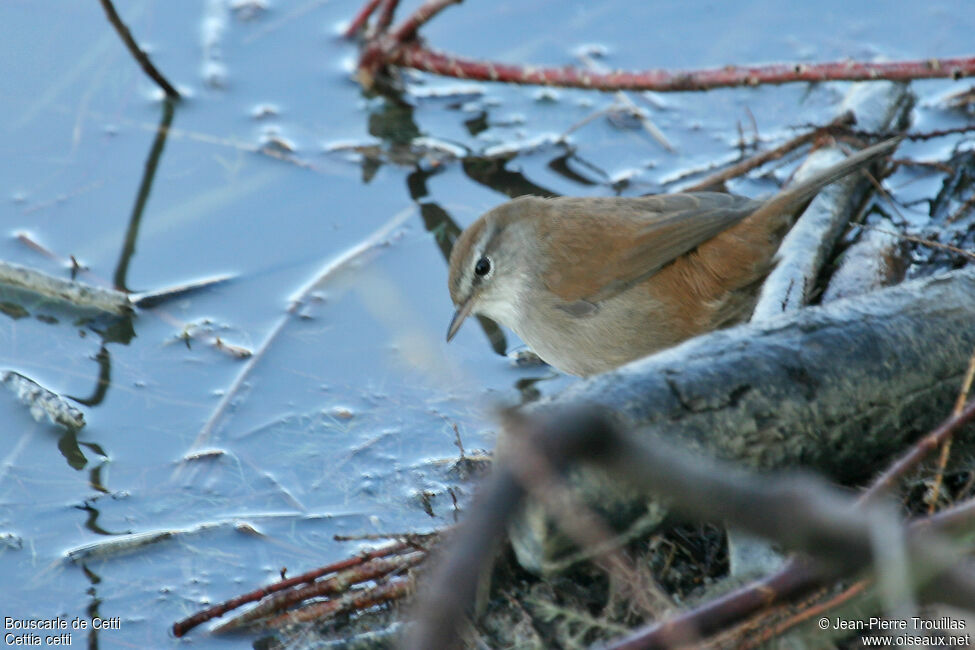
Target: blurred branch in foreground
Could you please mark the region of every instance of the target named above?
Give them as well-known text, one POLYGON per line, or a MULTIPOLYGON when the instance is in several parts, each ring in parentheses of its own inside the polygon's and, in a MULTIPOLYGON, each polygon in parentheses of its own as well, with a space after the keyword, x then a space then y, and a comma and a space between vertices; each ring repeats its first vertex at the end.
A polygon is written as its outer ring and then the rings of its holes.
MULTIPOLYGON (((539 419, 510 415, 508 425, 518 433, 519 450, 505 455, 480 493, 465 522, 453 534, 418 608, 415 626, 409 629, 404 647, 422 649, 459 647, 477 593, 479 580, 512 515, 527 495, 522 477, 550 470, 560 472, 577 461, 597 465, 623 481, 661 496, 682 512, 699 519, 735 521, 736 525, 814 557, 816 570, 830 577, 865 569, 908 572, 910 592, 916 591, 923 601, 969 606, 975 601, 975 569, 941 534, 938 519, 922 527, 905 526, 889 503, 856 503, 835 488, 811 476, 791 475, 758 477, 691 454, 659 441, 650 446, 623 432, 604 410, 584 406, 539 419), (876 527, 896 533, 906 548, 907 567, 877 566, 876 527), (550 466, 539 471, 539 459, 550 466)), ((698 639, 701 631, 687 628, 669 642, 698 639)), ((969 403, 955 427, 975 416, 975 402, 969 403)), ((894 603, 911 599, 914 593, 894 593, 887 600, 894 603)), ((657 647, 622 643, 618 647, 657 647)))

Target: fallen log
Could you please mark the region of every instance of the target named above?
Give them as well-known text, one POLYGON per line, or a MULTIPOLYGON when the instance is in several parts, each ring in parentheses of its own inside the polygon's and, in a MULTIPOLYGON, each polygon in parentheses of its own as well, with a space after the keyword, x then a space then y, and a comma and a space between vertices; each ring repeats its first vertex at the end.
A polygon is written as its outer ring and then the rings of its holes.
MULTIPOLYGON (((620 425, 652 440, 656 436, 707 456, 731 460, 756 470, 801 466, 824 474, 835 481, 850 483, 866 479, 883 460, 934 425, 950 411, 975 344, 975 267, 924 279, 705 335, 605 374, 577 383, 562 393, 527 409, 529 413, 543 413, 585 403, 612 409, 620 425)), ((624 487, 600 472, 581 468, 568 476, 577 498, 602 517, 620 534, 620 543, 651 531, 667 514, 666 504, 624 487)), ((510 528, 511 541, 520 563, 532 572, 549 573, 588 556, 585 550, 575 549, 539 506, 530 504, 510 528)), ((503 431, 498 446, 501 455, 509 445, 503 431)), ((955 444, 971 444, 960 436, 955 444)))

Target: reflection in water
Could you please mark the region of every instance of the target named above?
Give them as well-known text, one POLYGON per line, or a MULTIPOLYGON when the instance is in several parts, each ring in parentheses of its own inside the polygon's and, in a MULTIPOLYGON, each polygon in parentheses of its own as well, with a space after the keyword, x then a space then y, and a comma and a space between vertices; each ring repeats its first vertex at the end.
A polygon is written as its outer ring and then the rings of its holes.
POLYGON ((463 123, 471 136, 475 136, 487 130, 490 126, 487 117, 487 111, 483 111, 475 117, 467 120, 463 123))
MULTIPOLYGON (((102 618, 99 610, 102 600, 97 594, 97 587, 102 581, 101 577, 89 569, 87 565, 83 563, 82 568, 91 585, 87 592, 91 599, 86 611, 89 622, 102 618)), ((97 629, 94 625, 90 625, 90 631, 88 639, 88 646, 89 650, 97 650, 99 647, 98 638, 100 626, 97 629)))
POLYGON ((497 191, 510 198, 528 195, 543 197, 556 197, 558 194, 536 184, 524 177, 521 173, 506 169, 506 165, 515 155, 501 157, 477 157, 473 156, 463 159, 462 166, 465 174, 474 181, 497 191))
POLYGON ((551 160, 547 165, 550 170, 572 182, 585 186, 593 186, 601 184, 584 176, 570 167, 570 162, 575 162, 579 164, 602 177, 607 183, 611 180, 608 174, 604 171, 592 164, 578 157, 574 151, 569 151, 551 160))
MULTIPOLYGON (((384 101, 380 110, 369 115, 369 133, 385 141, 388 147, 387 155, 390 161, 409 162, 414 166, 414 171, 407 175, 406 182, 411 199, 418 203, 425 228, 431 234, 446 263, 455 242, 461 231, 460 227, 438 203, 423 200, 429 196, 427 180, 440 171, 443 167, 422 168, 420 164, 422 157, 413 152, 413 141, 422 134, 413 118, 413 108, 398 95, 387 88, 383 93, 384 101)), ((507 352, 507 342, 503 332, 494 322, 478 315, 477 319, 493 351, 502 356, 507 352)), ((374 174, 380 163, 376 159, 367 157, 363 161, 363 174, 368 164, 374 174)))
POLYGON ((58 448, 62 455, 67 461, 69 466, 76 470, 82 470, 87 464, 87 459, 78 446, 76 431, 70 430, 62 435, 58 442, 58 448))
POLYGON ((175 112, 175 106, 172 100, 167 99, 162 102, 162 116, 151 148, 146 162, 143 176, 132 211, 122 251, 114 276, 114 285, 117 290, 129 292, 126 283, 127 270, 134 252, 142 215, 150 193, 158 163, 161 157, 175 112))
MULTIPOLYGON (((109 490, 105 487, 101 476, 104 463, 100 463, 91 470, 89 474, 89 487, 96 491, 106 494, 110 494, 109 490)), ((107 456, 100 446, 94 443, 82 443, 82 445, 87 447, 107 460, 107 456)))
POLYGON ((83 505, 74 506, 75 508, 86 512, 88 516, 84 524, 85 528, 98 535, 111 536, 122 534, 128 534, 132 531, 113 532, 106 530, 100 526, 97 522, 100 515, 100 511, 92 506, 87 500, 83 505))
MULTIPOLYGON (((414 107, 403 99, 400 91, 386 87, 376 90, 383 99, 368 116, 368 132, 383 141, 383 148, 370 148, 369 155, 364 155, 361 162, 364 180, 368 181, 384 163, 411 166, 415 170, 405 178, 411 199, 418 203, 425 228, 431 233, 445 261, 449 262, 450 253, 462 230, 441 205, 429 199, 427 180, 444 169, 441 165, 424 164, 426 151, 416 142, 423 134, 414 120, 414 107)), ((460 160, 464 173, 472 180, 510 198, 526 195, 555 198, 558 194, 531 181, 520 172, 509 170, 506 165, 518 155, 514 152, 489 156, 466 154, 460 160)), ((605 171, 579 158, 569 145, 560 142, 558 155, 547 164, 553 172, 574 183, 586 187, 606 183, 609 179, 605 171), (576 169, 588 170, 599 181, 587 176, 576 169)), ((507 351, 507 342, 502 330, 490 319, 478 315, 478 321, 493 351, 503 357, 507 351)), ((463 123, 469 133, 474 136, 490 127, 488 112, 483 111, 463 123)))
MULTIPOLYGON (((93 406, 101 403, 104 399, 111 381, 111 366, 109 354, 104 344, 94 358, 99 367, 99 375, 93 392, 91 396, 87 398, 83 398, 74 396, 68 396, 78 403, 88 406, 93 406)), ((129 326, 131 329, 131 318, 124 319, 129 322, 129 326)))
MULTIPOLYGON (((431 233, 445 261, 449 261, 450 253, 461 231, 460 227, 438 203, 430 202, 421 202, 420 206, 421 216, 427 231, 431 233)), ((493 351, 502 356, 506 355, 507 343, 504 334, 498 325, 488 318, 481 316, 477 316, 478 323, 487 337, 493 351)), ((407 184, 413 199, 418 201, 427 195, 426 181, 434 172, 418 169, 407 177, 407 184)))

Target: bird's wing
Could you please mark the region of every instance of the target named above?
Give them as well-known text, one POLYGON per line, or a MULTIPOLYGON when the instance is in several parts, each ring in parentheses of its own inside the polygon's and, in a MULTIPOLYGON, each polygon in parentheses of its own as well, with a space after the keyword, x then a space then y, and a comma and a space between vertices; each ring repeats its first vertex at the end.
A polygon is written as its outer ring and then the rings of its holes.
POLYGON ((592 312, 599 301, 612 297, 648 278, 664 266, 737 223, 754 211, 763 202, 723 193, 702 192, 630 198, 578 199, 564 198, 547 200, 548 209, 539 217, 538 232, 550 259, 544 274, 546 287, 560 297, 567 312, 581 316, 592 312), (593 263, 580 264, 579 260, 588 260, 593 263))

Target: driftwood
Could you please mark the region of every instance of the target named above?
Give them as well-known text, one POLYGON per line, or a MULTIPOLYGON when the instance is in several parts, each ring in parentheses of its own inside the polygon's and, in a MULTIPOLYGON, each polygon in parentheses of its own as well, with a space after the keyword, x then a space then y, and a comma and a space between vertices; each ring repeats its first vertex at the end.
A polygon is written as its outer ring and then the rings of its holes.
POLYGON ((36 421, 40 421, 46 417, 51 423, 60 425, 70 430, 77 431, 85 426, 84 414, 69 402, 65 397, 42 386, 32 379, 14 371, 1 371, 0 376, 0 383, 10 389, 22 403, 28 407, 32 416, 36 421))
MULTIPOLYGON (((776 266, 764 283, 751 318, 752 322, 760 322, 775 315, 796 310, 806 305, 813 295, 816 283, 840 236, 847 227, 855 206, 861 203, 873 179, 870 168, 842 179, 824 188, 804 210, 786 236, 776 254, 776 266)), ((868 83, 864 82, 852 85, 839 109, 839 115, 853 114, 858 124, 879 132, 887 132, 899 128, 906 123, 914 98, 906 84, 887 82, 868 83)), ((763 574, 778 568, 783 559, 763 540, 753 538, 732 527, 728 529, 729 560, 732 576, 739 576, 763 574)), ((839 143, 814 150, 796 172, 793 182, 798 182, 843 159, 845 155, 839 143)), ((866 283, 860 293, 885 285, 866 283)))
MULTIPOLYGON (((609 407, 625 428, 639 429, 645 438, 664 437, 703 455, 733 460, 755 470, 804 466, 843 483, 865 479, 877 463, 932 426, 951 409, 975 343, 975 270, 968 268, 945 275, 913 281, 894 287, 699 337, 684 344, 575 385, 559 395, 526 410, 541 413, 583 403, 609 407)), ((621 532, 620 542, 650 531, 666 516, 666 505, 624 488, 596 471, 579 470, 569 476, 579 499, 621 532)), ((582 557, 538 506, 530 505, 511 528, 511 541, 521 564, 536 573, 558 570, 582 557)), ((510 445, 504 432, 499 442, 499 455, 510 445)))
MULTIPOLYGON (((787 234, 776 255, 779 261, 764 283, 752 317, 756 321, 801 307, 809 301, 814 285, 836 242, 848 224, 851 208, 861 202, 867 188, 871 187, 866 174, 857 172, 824 188, 813 200, 787 234)), ((857 124, 881 132, 897 128, 905 122, 914 98, 904 84, 879 82, 857 84, 850 90, 839 110, 840 115, 850 111, 856 116, 857 124)), ((816 149, 806 160, 796 174, 796 182, 840 161, 845 157, 838 146, 816 149)))

